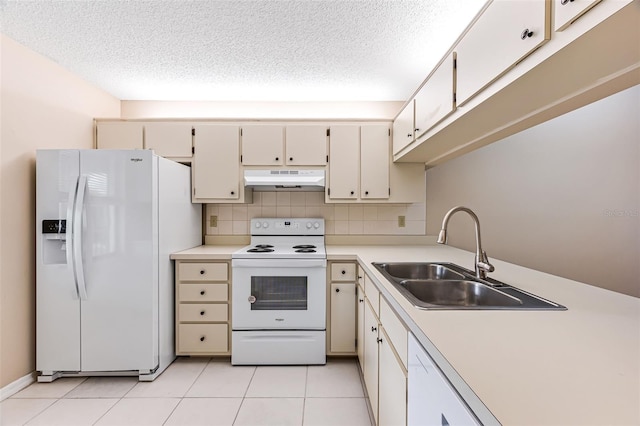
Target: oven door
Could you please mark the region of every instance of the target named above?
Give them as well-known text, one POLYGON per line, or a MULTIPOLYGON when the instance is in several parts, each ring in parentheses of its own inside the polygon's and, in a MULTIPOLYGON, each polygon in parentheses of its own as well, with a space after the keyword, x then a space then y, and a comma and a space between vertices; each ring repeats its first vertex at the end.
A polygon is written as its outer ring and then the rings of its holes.
POLYGON ((232 259, 233 282, 232 287, 232 330, 238 330, 326 330, 326 259, 232 259))

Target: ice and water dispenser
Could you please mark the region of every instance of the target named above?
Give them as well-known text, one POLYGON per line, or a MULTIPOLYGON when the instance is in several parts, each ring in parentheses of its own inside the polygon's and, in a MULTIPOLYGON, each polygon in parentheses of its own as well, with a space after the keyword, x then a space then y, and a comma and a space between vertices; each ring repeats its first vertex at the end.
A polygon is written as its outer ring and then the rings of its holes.
POLYGON ((42 248, 43 264, 66 264, 66 220, 62 219, 46 219, 42 221, 42 248))

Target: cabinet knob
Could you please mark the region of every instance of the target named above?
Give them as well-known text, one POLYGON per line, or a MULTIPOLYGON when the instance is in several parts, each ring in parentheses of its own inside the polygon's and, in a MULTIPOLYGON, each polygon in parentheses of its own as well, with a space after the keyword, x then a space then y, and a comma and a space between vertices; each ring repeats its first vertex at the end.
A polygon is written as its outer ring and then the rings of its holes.
POLYGON ((368 195, 369 193, 369 191, 365 191, 365 195, 368 195))
POLYGON ((200 270, 200 274, 203 275, 204 275, 206 271, 204 270, 200 270))
POLYGON ((200 293, 200 295, 205 295, 205 290, 201 290, 200 293))
POLYGON ((279 157, 275 157, 275 161, 279 161, 279 157))
POLYGON ((373 332, 377 331, 377 328, 373 326, 371 328, 372 333, 373 332))
POLYGON ((408 135, 407 133, 407 137, 410 138, 413 136, 410 132, 408 135))
POLYGON ((354 195, 355 192, 354 191, 350 191, 350 195, 354 195))
POLYGON ((293 157, 289 157, 289 161, 293 161, 293 157))
POLYGON ((200 337, 200 341, 203 342, 205 340, 205 336, 201 336, 203 337, 200 337))
POLYGON ((383 339, 382 338, 378 338, 376 339, 377 343, 381 343, 383 339))
POLYGON ((336 293, 339 293, 340 291, 339 287, 338 289, 337 287, 335 290, 336 293))
POLYGON ((346 270, 342 270, 341 273, 343 275, 347 274, 346 273, 346 270))
POLYGON ((364 302, 364 299, 359 299, 359 302, 362 303, 364 302))
POLYGON ((524 40, 533 36, 533 31, 530 31, 528 28, 524 30, 523 31, 521 34, 521 39, 524 40))
POLYGON ((575 0, 561 0, 561 5, 565 5, 570 2, 572 2, 575 0))
POLYGON ((204 311, 200 311, 200 315, 203 316, 205 315, 205 311, 203 310, 204 311))
POLYGON ((419 128, 415 128, 415 132, 419 132, 421 130, 419 128))
POLYGON ((230 193, 231 195, 235 195, 235 191, 231 191, 230 193))

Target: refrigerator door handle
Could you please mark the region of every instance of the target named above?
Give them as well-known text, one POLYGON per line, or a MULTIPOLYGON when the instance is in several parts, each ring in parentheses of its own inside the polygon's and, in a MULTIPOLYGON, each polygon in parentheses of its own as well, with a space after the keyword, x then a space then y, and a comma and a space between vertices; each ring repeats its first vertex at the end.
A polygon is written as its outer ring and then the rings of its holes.
POLYGON ((81 175, 79 179, 76 202, 74 208, 73 235, 72 234, 73 244, 73 251, 74 265, 78 289, 79 295, 81 300, 87 300, 87 292, 84 274, 83 262, 82 227, 83 223, 82 216, 84 208, 84 202, 87 183, 87 178, 85 175, 81 175))
POLYGON ((75 291, 74 299, 78 299, 80 297, 75 265, 75 259, 73 251, 74 244, 73 243, 73 238, 74 210, 78 186, 78 178, 75 178, 70 187, 67 207, 66 220, 67 224, 66 229, 66 254, 67 264, 73 275, 75 291))

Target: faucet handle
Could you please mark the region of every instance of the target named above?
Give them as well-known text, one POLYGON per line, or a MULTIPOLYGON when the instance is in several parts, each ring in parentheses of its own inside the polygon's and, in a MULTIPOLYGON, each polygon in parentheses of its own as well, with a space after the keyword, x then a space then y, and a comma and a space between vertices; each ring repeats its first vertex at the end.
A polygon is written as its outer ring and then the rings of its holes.
POLYGON ((481 278, 486 278, 486 273, 495 271, 495 267, 489 262, 486 252, 482 250, 480 257, 476 256, 476 275, 481 278))

